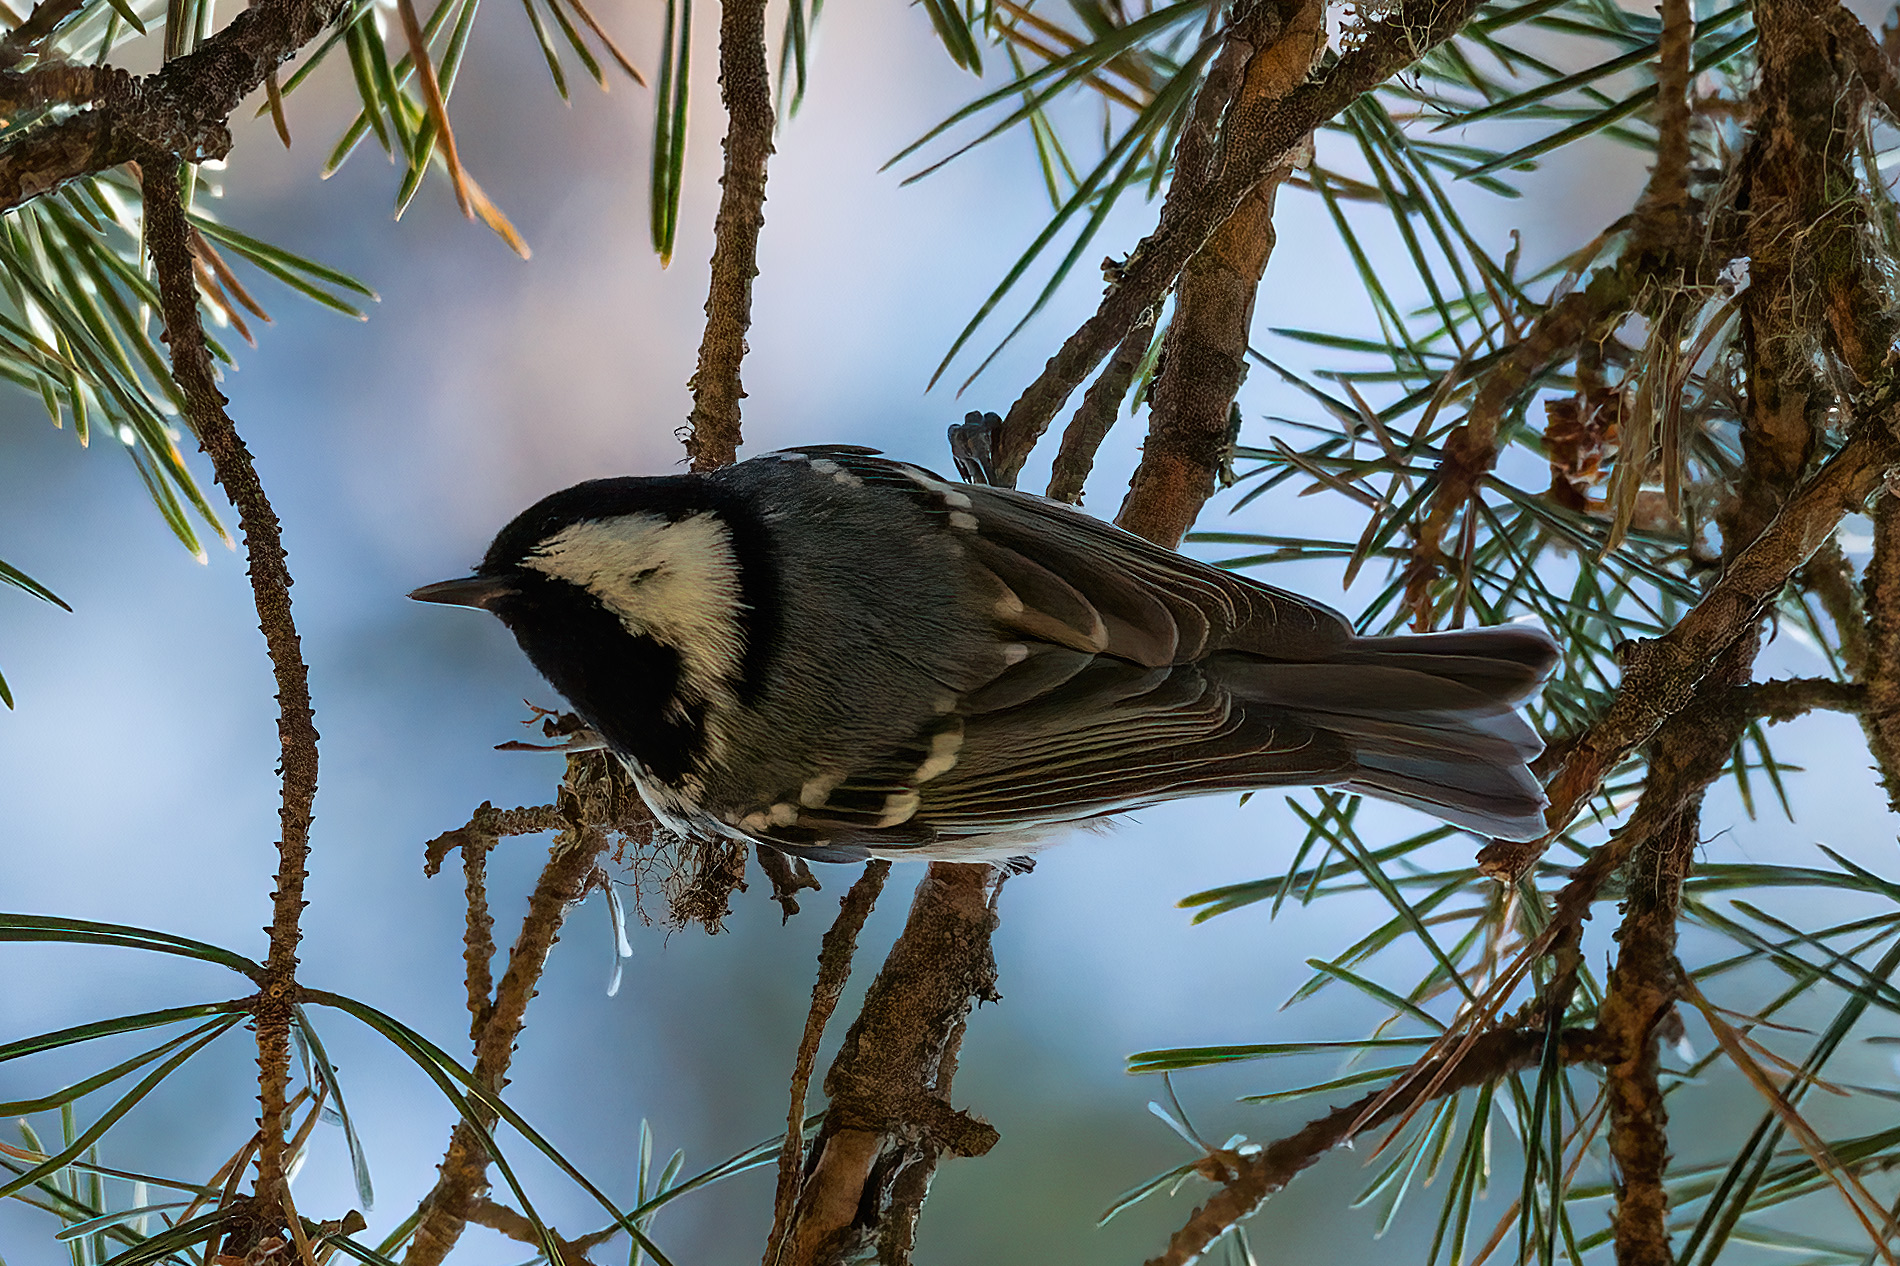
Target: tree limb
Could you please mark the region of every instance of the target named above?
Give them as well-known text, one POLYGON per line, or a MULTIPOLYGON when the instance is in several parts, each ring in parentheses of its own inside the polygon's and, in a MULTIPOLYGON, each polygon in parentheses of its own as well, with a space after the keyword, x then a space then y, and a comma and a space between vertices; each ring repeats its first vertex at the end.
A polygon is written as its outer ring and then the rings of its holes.
POLYGON ((803 1178, 803 1129, 811 1074, 823 1033, 847 983, 858 936, 885 884, 891 866, 887 860, 872 860, 840 901, 840 913, 823 939, 819 956, 819 973, 795 1063, 786 1136, 780 1153, 773 1222, 763 1260, 766 1266, 774 1266, 779 1258, 803 1178))
POLYGON ((1612 1220, 1617 1266, 1673 1266, 1667 1221, 1668 1199, 1664 1180, 1668 1159, 1667 1114, 1659 1077, 1658 1037, 1674 1013, 1677 979, 1674 953, 1681 886, 1698 847, 1699 795, 1632 852, 1627 868, 1627 913, 1617 934, 1620 950, 1599 1015, 1605 1049, 1605 1075, 1609 1106, 1609 1149, 1620 1178, 1612 1220))
MULTIPOLYGON (((1175 312, 1163 347, 1147 440, 1116 523, 1169 549, 1177 546, 1211 494, 1231 444, 1230 412, 1248 367, 1247 354, 1259 285, 1276 240, 1272 217, 1278 188, 1293 168, 1291 155, 1247 193, 1236 208, 1185 264, 1178 283, 1175 312)), ((1282 100, 1307 79, 1325 43, 1325 5, 1317 0, 1260 0, 1244 19, 1238 18, 1228 48, 1248 48, 1244 75, 1228 115, 1231 119, 1282 100)), ((1233 141, 1224 130, 1213 168, 1221 166, 1233 141)))
POLYGON ((1363 28, 1363 40, 1323 74, 1275 101, 1232 110, 1223 127, 1225 160, 1219 173, 1192 199, 1164 209, 1155 230, 1131 255, 1092 316, 1072 334, 1011 408, 1004 422, 997 450, 999 482, 1011 486, 1053 416, 1089 372, 1125 338, 1142 313, 1159 303, 1189 260, 1261 181, 1281 167, 1314 129, 1339 113, 1365 92, 1409 66, 1456 33, 1477 9, 1479 0, 1404 0, 1392 14, 1363 28))
POLYGON ((917 889, 904 931, 893 946, 824 1081, 829 1107, 807 1162, 804 1182, 773 1266, 814 1266, 841 1262, 873 1251, 894 1266, 905 1262, 921 1192, 943 1152, 972 1157, 987 1152, 999 1137, 992 1127, 950 1107, 956 1046, 973 1001, 997 999, 990 936, 996 921, 991 895, 1001 873, 987 864, 931 863, 917 889))

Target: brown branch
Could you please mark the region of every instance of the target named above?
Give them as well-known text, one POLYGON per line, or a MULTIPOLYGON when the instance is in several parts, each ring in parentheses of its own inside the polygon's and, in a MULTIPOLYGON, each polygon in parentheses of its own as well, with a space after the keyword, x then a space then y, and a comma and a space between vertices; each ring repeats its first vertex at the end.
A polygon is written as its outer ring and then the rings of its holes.
POLYGON ((1653 743, 1642 798, 1619 840, 1626 898, 1624 919, 1616 935, 1621 948, 1597 1017, 1604 1037, 1610 1149, 1620 1175, 1612 1219, 1617 1266, 1671 1266, 1667 1218, 1668 1117, 1659 1078, 1658 1040, 1669 1030, 1681 1030, 1673 1010, 1680 981, 1675 956, 1681 888, 1699 849, 1700 808, 1706 788, 1722 773, 1760 698, 1744 682, 1750 671, 1761 640, 1754 630, 1731 645, 1690 706, 1668 720, 1653 743))
POLYGON ((767 72, 764 26, 765 0, 723 0, 720 56, 722 95, 729 116, 721 201, 716 220, 706 325, 691 386, 694 398, 685 444, 694 471, 706 471, 734 462, 740 441, 741 368, 751 316, 753 278, 757 275, 757 243, 763 226, 767 160, 773 152, 772 135, 775 119, 767 72))
MULTIPOLYGON (((1255 185, 1183 268, 1178 285, 1176 307, 1163 348, 1146 444, 1117 520, 1119 526, 1169 548, 1177 546, 1211 494, 1231 444, 1230 413, 1248 366, 1247 354, 1258 287, 1276 241, 1272 215, 1278 187, 1291 171, 1292 157, 1255 185)), ((1316 0, 1260 0, 1246 24, 1236 20, 1250 53, 1230 119, 1282 100, 1306 80, 1325 45, 1324 4, 1316 0)), ((1217 167, 1232 142, 1224 134, 1217 167)))
POLYGON ((800 908, 796 895, 800 890, 821 890, 821 885, 803 859, 792 857, 776 849, 755 843, 753 851, 762 871, 766 874, 772 886, 772 899, 781 906, 782 923, 798 913, 800 908))
MULTIPOLYGON (((1858 428, 1853 438, 1798 487, 1766 530, 1736 556, 1693 609, 1662 637, 1631 643, 1618 693, 1604 713, 1590 727, 1566 743, 1567 756, 1547 789, 1551 803, 1545 817, 1553 833, 1562 829, 1618 763, 1688 702, 1721 653, 1750 627, 1795 571, 1829 538, 1845 514, 1860 511, 1866 499, 1900 461, 1900 447, 1885 416, 1875 425, 1858 428)), ((1550 837, 1526 845, 1495 841, 1478 854, 1486 874, 1515 878, 1540 856, 1550 837)))
POLYGON ((174 378, 184 402, 184 413, 212 464, 215 476, 238 512, 254 599, 277 687, 281 777, 280 834, 268 957, 254 1016, 259 1065, 260 1141, 255 1195, 261 1208, 278 1209, 284 1176, 284 1117, 289 1055, 289 1028, 297 999, 295 974, 313 802, 317 787, 318 753, 305 664, 289 598, 291 581, 277 519, 249 453, 224 407, 199 319, 187 223, 178 190, 180 167, 175 159, 150 154, 142 165, 147 244, 157 277, 174 378))
POLYGON ((22 71, 0 71, 0 110, 9 118, 38 107, 51 104, 82 106, 109 99, 126 91, 133 80, 126 72, 113 67, 54 62, 22 71))
POLYGON ((1048 498, 1079 505, 1096 455, 1123 405, 1140 363, 1150 346, 1154 320, 1152 311, 1136 322, 1087 393, 1063 434, 1046 492, 1048 498))
POLYGON ((1689 0, 1660 0, 1661 29, 1659 37, 1656 73, 1657 94, 1654 117, 1657 130, 1656 161, 1635 210, 1632 244, 1638 251, 1674 251, 1684 242, 1690 223, 1688 204, 1688 170, 1691 157, 1690 136, 1693 114, 1689 93, 1695 22, 1689 0))
POLYGON ((43 44, 66 19, 78 11, 84 0, 39 0, 25 20, 0 39, 0 70, 9 70, 25 57, 37 55, 43 44))
POLYGON ((0 211, 11 209, 70 180, 155 154, 195 162, 227 155, 232 141, 225 121, 247 95, 259 88, 274 69, 321 33, 340 13, 344 0, 261 0, 233 17, 227 26, 191 53, 168 61, 159 71, 144 77, 121 76, 106 83, 91 109, 77 112, 0 148, 0 211))
MULTIPOLYGON (((1224 1188, 1194 1212, 1186 1224, 1171 1237, 1166 1251, 1148 1260, 1146 1266, 1183 1266, 1198 1259, 1223 1235, 1328 1152, 1410 1111, 1417 1103, 1455 1093, 1537 1065, 1544 1056, 1547 1035, 1540 1029, 1501 1029, 1476 1037, 1446 1076, 1438 1076, 1440 1060, 1407 1072, 1408 1088, 1389 1098, 1370 1117, 1364 1114, 1389 1093, 1383 1088, 1308 1123, 1303 1129, 1253 1152, 1218 1152, 1209 1157, 1210 1168, 1221 1175, 1224 1188)), ((1565 1065, 1602 1059, 1603 1038, 1596 1030, 1570 1029, 1560 1033, 1559 1057, 1565 1065)))
POLYGON ((1631 290, 1621 269, 1599 269, 1585 288, 1570 293, 1543 312, 1528 331, 1481 378, 1466 420, 1448 432, 1434 477, 1437 481, 1416 533, 1412 560, 1406 571, 1406 603, 1421 630, 1431 627, 1430 587, 1446 565, 1441 543, 1454 518, 1469 504, 1485 474, 1496 464, 1498 437, 1507 407, 1548 370, 1584 342, 1598 337, 1629 312, 1631 290))
POLYGON ((1634 850, 1626 869, 1627 906, 1624 922, 1616 934, 1621 948, 1598 1016, 1604 1041, 1606 1086, 1609 1103, 1609 1146, 1620 1180, 1612 1219, 1617 1266, 1673 1266, 1667 1221, 1668 1199, 1664 1183, 1668 1157, 1667 1114, 1659 1078, 1658 1037, 1674 1017, 1678 976, 1675 962, 1676 926, 1681 887, 1698 845, 1699 795, 1697 801, 1678 811, 1661 830, 1634 850))
MULTIPOLYGON (((1548 371, 1579 351, 1581 345, 1603 339, 1638 304, 1648 300, 1659 327, 1679 323, 1683 301, 1677 295, 1682 275, 1697 270, 1686 257, 1694 223, 1688 207, 1687 183, 1692 115, 1688 95, 1694 23, 1688 0, 1664 0, 1657 70, 1657 159, 1631 219, 1630 239, 1615 264, 1595 270, 1586 285, 1556 301, 1481 379, 1467 417, 1447 435, 1431 498, 1416 531, 1412 560, 1406 572, 1406 603, 1421 631, 1432 627, 1431 587, 1445 567, 1442 541, 1454 518, 1477 496, 1481 479, 1495 466, 1506 409, 1548 371), (1653 295, 1669 295, 1658 308, 1653 295)), ((1647 454, 1626 453, 1618 460, 1646 464, 1647 454)))
POLYGON ((996 971, 989 940, 997 918, 989 897, 1000 872, 988 865, 931 864, 919 883, 904 931, 894 944, 824 1081, 830 1105, 810 1153, 805 1179, 774 1266, 815 1266, 849 1260, 872 1251, 901 1266, 919 1194, 943 1153, 972 1157, 988 1151, 998 1138, 995 1129, 950 1107, 956 1045, 973 1000, 995 1000, 996 971))
POLYGON ((823 1033, 849 979, 857 938, 888 878, 890 862, 873 859, 840 901, 840 913, 823 938, 819 956, 819 971, 793 1074, 786 1136, 780 1153, 773 1222, 763 1260, 766 1266, 777 1263, 803 1177, 803 1129, 811 1074, 823 1033))
MULTIPOLYGON (((1255 49, 1278 35, 1279 17, 1277 5, 1256 0, 1238 8, 1193 102, 1172 156, 1172 174, 1161 212, 1162 223, 1181 212, 1204 188, 1216 162, 1221 121, 1242 89, 1255 49)), ((1095 455, 1107 433, 1150 342, 1150 333, 1158 314, 1158 304, 1140 311, 1066 429, 1053 467, 1048 497, 1078 504, 1095 455)), ((1014 473, 998 480, 1013 487, 1014 473)), ((1111 274, 1119 276, 1122 266, 1115 265, 1111 274)))
POLYGON ((1865 685, 1825 678, 1798 678, 1773 680, 1734 687, 1742 712, 1775 723, 1785 722, 1817 710, 1860 714, 1868 705, 1869 692, 1865 685))
POLYGON ((1864 730, 1891 807, 1900 812, 1900 496, 1890 488, 1879 497, 1873 509, 1874 549, 1864 581, 1868 651, 1865 678, 1867 705, 1861 716, 1864 730))
POLYGON ((1067 398, 1098 363, 1123 341, 1142 313, 1158 305, 1187 263, 1262 180, 1268 178, 1305 144, 1307 136, 1366 92, 1417 61, 1461 29, 1478 6, 1477 0, 1406 0, 1388 18, 1365 25, 1361 42, 1319 77, 1301 85, 1277 101, 1235 106, 1223 123, 1222 167, 1193 198, 1164 208, 1155 231, 1130 256, 1094 313, 1066 342, 1012 406, 1004 422, 998 448, 998 481, 1013 486, 1027 457, 1067 398))
POLYGON ((565 1240, 550 1229, 545 1239, 533 1222, 520 1212, 485 1197, 475 1197, 468 1202, 467 1220, 496 1231, 515 1241, 532 1246, 539 1252, 546 1249, 550 1237, 561 1259, 555 1266, 591 1266, 582 1242, 565 1240))
MULTIPOLYGON (((611 831, 634 834, 643 828, 624 806, 623 778, 612 759, 598 752, 570 756, 560 798, 560 828, 532 895, 508 964, 474 1037, 474 1076, 490 1092, 498 1092, 506 1085, 515 1045, 525 1025, 525 1016, 569 909, 587 894, 611 831)), ((455 1126, 435 1186, 422 1202, 422 1213, 404 1260, 406 1266, 437 1266, 456 1244, 470 1216, 471 1202, 486 1190, 489 1156, 476 1128, 464 1120, 455 1126)), ((477 1103, 474 1107, 484 1129, 493 1126, 493 1111, 477 1103)), ((538 816, 542 810, 487 811, 538 816)))

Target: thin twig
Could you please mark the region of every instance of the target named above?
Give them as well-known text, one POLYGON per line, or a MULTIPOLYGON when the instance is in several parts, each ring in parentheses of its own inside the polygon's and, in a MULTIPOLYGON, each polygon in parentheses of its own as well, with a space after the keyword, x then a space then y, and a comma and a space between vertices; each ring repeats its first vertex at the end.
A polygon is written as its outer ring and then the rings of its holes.
POLYGON ((765 0, 723 0, 720 56, 722 96, 728 115, 721 202, 714 225, 715 240, 704 333, 691 386, 694 398, 685 443, 694 471, 707 471, 734 462, 741 437, 742 364, 751 317, 753 279, 757 274, 758 239, 763 226, 767 168, 775 119, 767 70, 764 26, 765 0))
MULTIPOLYGON (((490 1091, 499 1092, 505 1085, 517 1041, 525 1025, 526 1010, 535 993, 569 909, 586 895, 609 841, 608 830, 627 830, 618 807, 619 796, 611 759, 597 752, 571 756, 562 790, 561 827, 534 890, 506 968, 474 1039, 474 1077, 490 1091)), ((404 1260, 406 1266, 437 1266, 458 1241, 469 1215, 470 1202, 486 1188, 489 1155, 475 1127, 465 1120, 455 1127, 435 1186, 422 1202, 422 1214, 404 1260)), ((474 1108, 484 1129, 494 1123, 493 1111, 479 1104, 474 1108)), ((540 810, 517 810, 516 815, 538 815, 540 810)), ((470 969, 478 967, 471 952, 470 969)))
MULTIPOLYGON (((1392 1097, 1383 1089, 1308 1123, 1303 1129, 1251 1153, 1223 1151, 1210 1158, 1227 1169, 1222 1190, 1195 1211, 1186 1224, 1172 1236, 1165 1251, 1149 1260, 1145 1266, 1183 1266, 1196 1260, 1236 1224, 1253 1213, 1265 1199, 1332 1150, 1423 1102, 1493 1081, 1539 1063, 1546 1049, 1546 1033, 1537 1029, 1499 1029, 1480 1036, 1438 1079, 1414 1079, 1412 1090, 1392 1097), (1365 1112, 1384 1096, 1386 1102, 1369 1117, 1365 1112)), ((1567 1065, 1601 1058, 1601 1037, 1595 1030, 1571 1029, 1560 1034, 1559 1057, 1567 1065)))
POLYGON ((1139 366, 1150 346, 1154 319, 1151 312, 1135 324, 1088 391, 1063 434, 1046 492, 1050 499, 1079 504, 1098 451, 1122 407, 1139 366))
POLYGON ((997 452, 999 481, 1013 486, 1025 461, 1055 415, 1082 380, 1124 339, 1142 313, 1158 304, 1188 262, 1253 189, 1297 152, 1309 134, 1369 90, 1416 62, 1461 29, 1478 7, 1478 0, 1407 0, 1385 18, 1364 26, 1360 43, 1325 72, 1274 102, 1230 111, 1224 124, 1223 167, 1192 200, 1164 210, 1155 230, 1130 257, 1091 318, 1075 331, 1014 403, 1004 421, 997 452))
POLYGON ((1786 722, 1816 710, 1860 714, 1868 707, 1869 691, 1864 685, 1825 678, 1799 678, 1774 680, 1735 687, 1741 707, 1747 714, 1776 723, 1786 722))
POLYGON ((883 888, 891 865, 886 860, 872 860, 840 901, 840 912, 821 942, 818 974, 792 1078, 787 1130, 779 1161, 773 1223, 763 1260, 766 1266, 775 1266, 789 1227, 802 1176, 803 1134, 807 1095, 818 1047, 848 980, 857 939, 883 888))
MULTIPOLYGON (((530 1219, 518 1211, 486 1197, 477 1196, 469 1201, 467 1207, 467 1220, 495 1231, 515 1241, 532 1246, 538 1251, 545 1251, 546 1241, 530 1219)), ((549 1230, 549 1234, 561 1259, 555 1266, 591 1266, 583 1242, 566 1240, 549 1230)))
POLYGON ((199 319, 188 227, 178 188, 181 164, 165 155, 147 155, 142 167, 147 246, 157 275, 174 376, 184 401, 185 413, 239 517, 255 604, 277 685, 281 780, 280 833, 269 949, 254 1018, 258 1050, 261 1139, 255 1192, 261 1208, 277 1209, 284 1175, 284 1116, 289 1057, 289 1028, 297 1000, 296 967, 313 801, 317 787, 318 754, 305 665, 289 599, 291 581, 277 519, 248 452, 224 407, 199 319))

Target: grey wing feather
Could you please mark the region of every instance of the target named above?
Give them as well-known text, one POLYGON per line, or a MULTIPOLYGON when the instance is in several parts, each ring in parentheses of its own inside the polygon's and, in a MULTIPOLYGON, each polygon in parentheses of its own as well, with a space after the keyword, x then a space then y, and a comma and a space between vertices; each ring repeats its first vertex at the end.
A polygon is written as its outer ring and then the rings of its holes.
POLYGON ((1067 506, 1007 489, 969 488, 978 529, 985 541, 1002 545, 1054 572, 1091 602, 1113 629, 1120 621, 1138 637, 1127 657, 1153 666, 1163 644, 1170 644, 1165 662, 1189 662, 1216 650, 1231 649, 1293 661, 1327 658, 1354 640, 1351 625, 1339 612, 1298 595, 1245 580, 1160 547, 1067 506))

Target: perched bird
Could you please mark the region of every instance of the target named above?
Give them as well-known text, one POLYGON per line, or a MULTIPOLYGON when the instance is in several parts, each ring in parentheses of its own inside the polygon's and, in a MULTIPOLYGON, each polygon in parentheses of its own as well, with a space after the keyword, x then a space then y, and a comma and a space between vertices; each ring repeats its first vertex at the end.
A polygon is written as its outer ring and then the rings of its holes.
POLYGON ((1489 836, 1522 840, 1543 834, 1544 794, 1525 765, 1542 744, 1515 709, 1541 686, 1558 653, 1542 629, 1517 625, 1417 636, 1361 637, 1332 609, 1175 554, 1063 504, 1012 490, 957 483, 860 447, 822 446, 771 453, 704 475, 592 480, 546 497, 502 529, 473 576, 418 588, 411 598, 487 609, 507 624, 534 665, 628 766, 654 815, 682 835, 749 839, 818 861, 876 856, 971 860, 1008 858, 1071 826, 1179 796, 1322 784, 1396 801, 1489 836))

